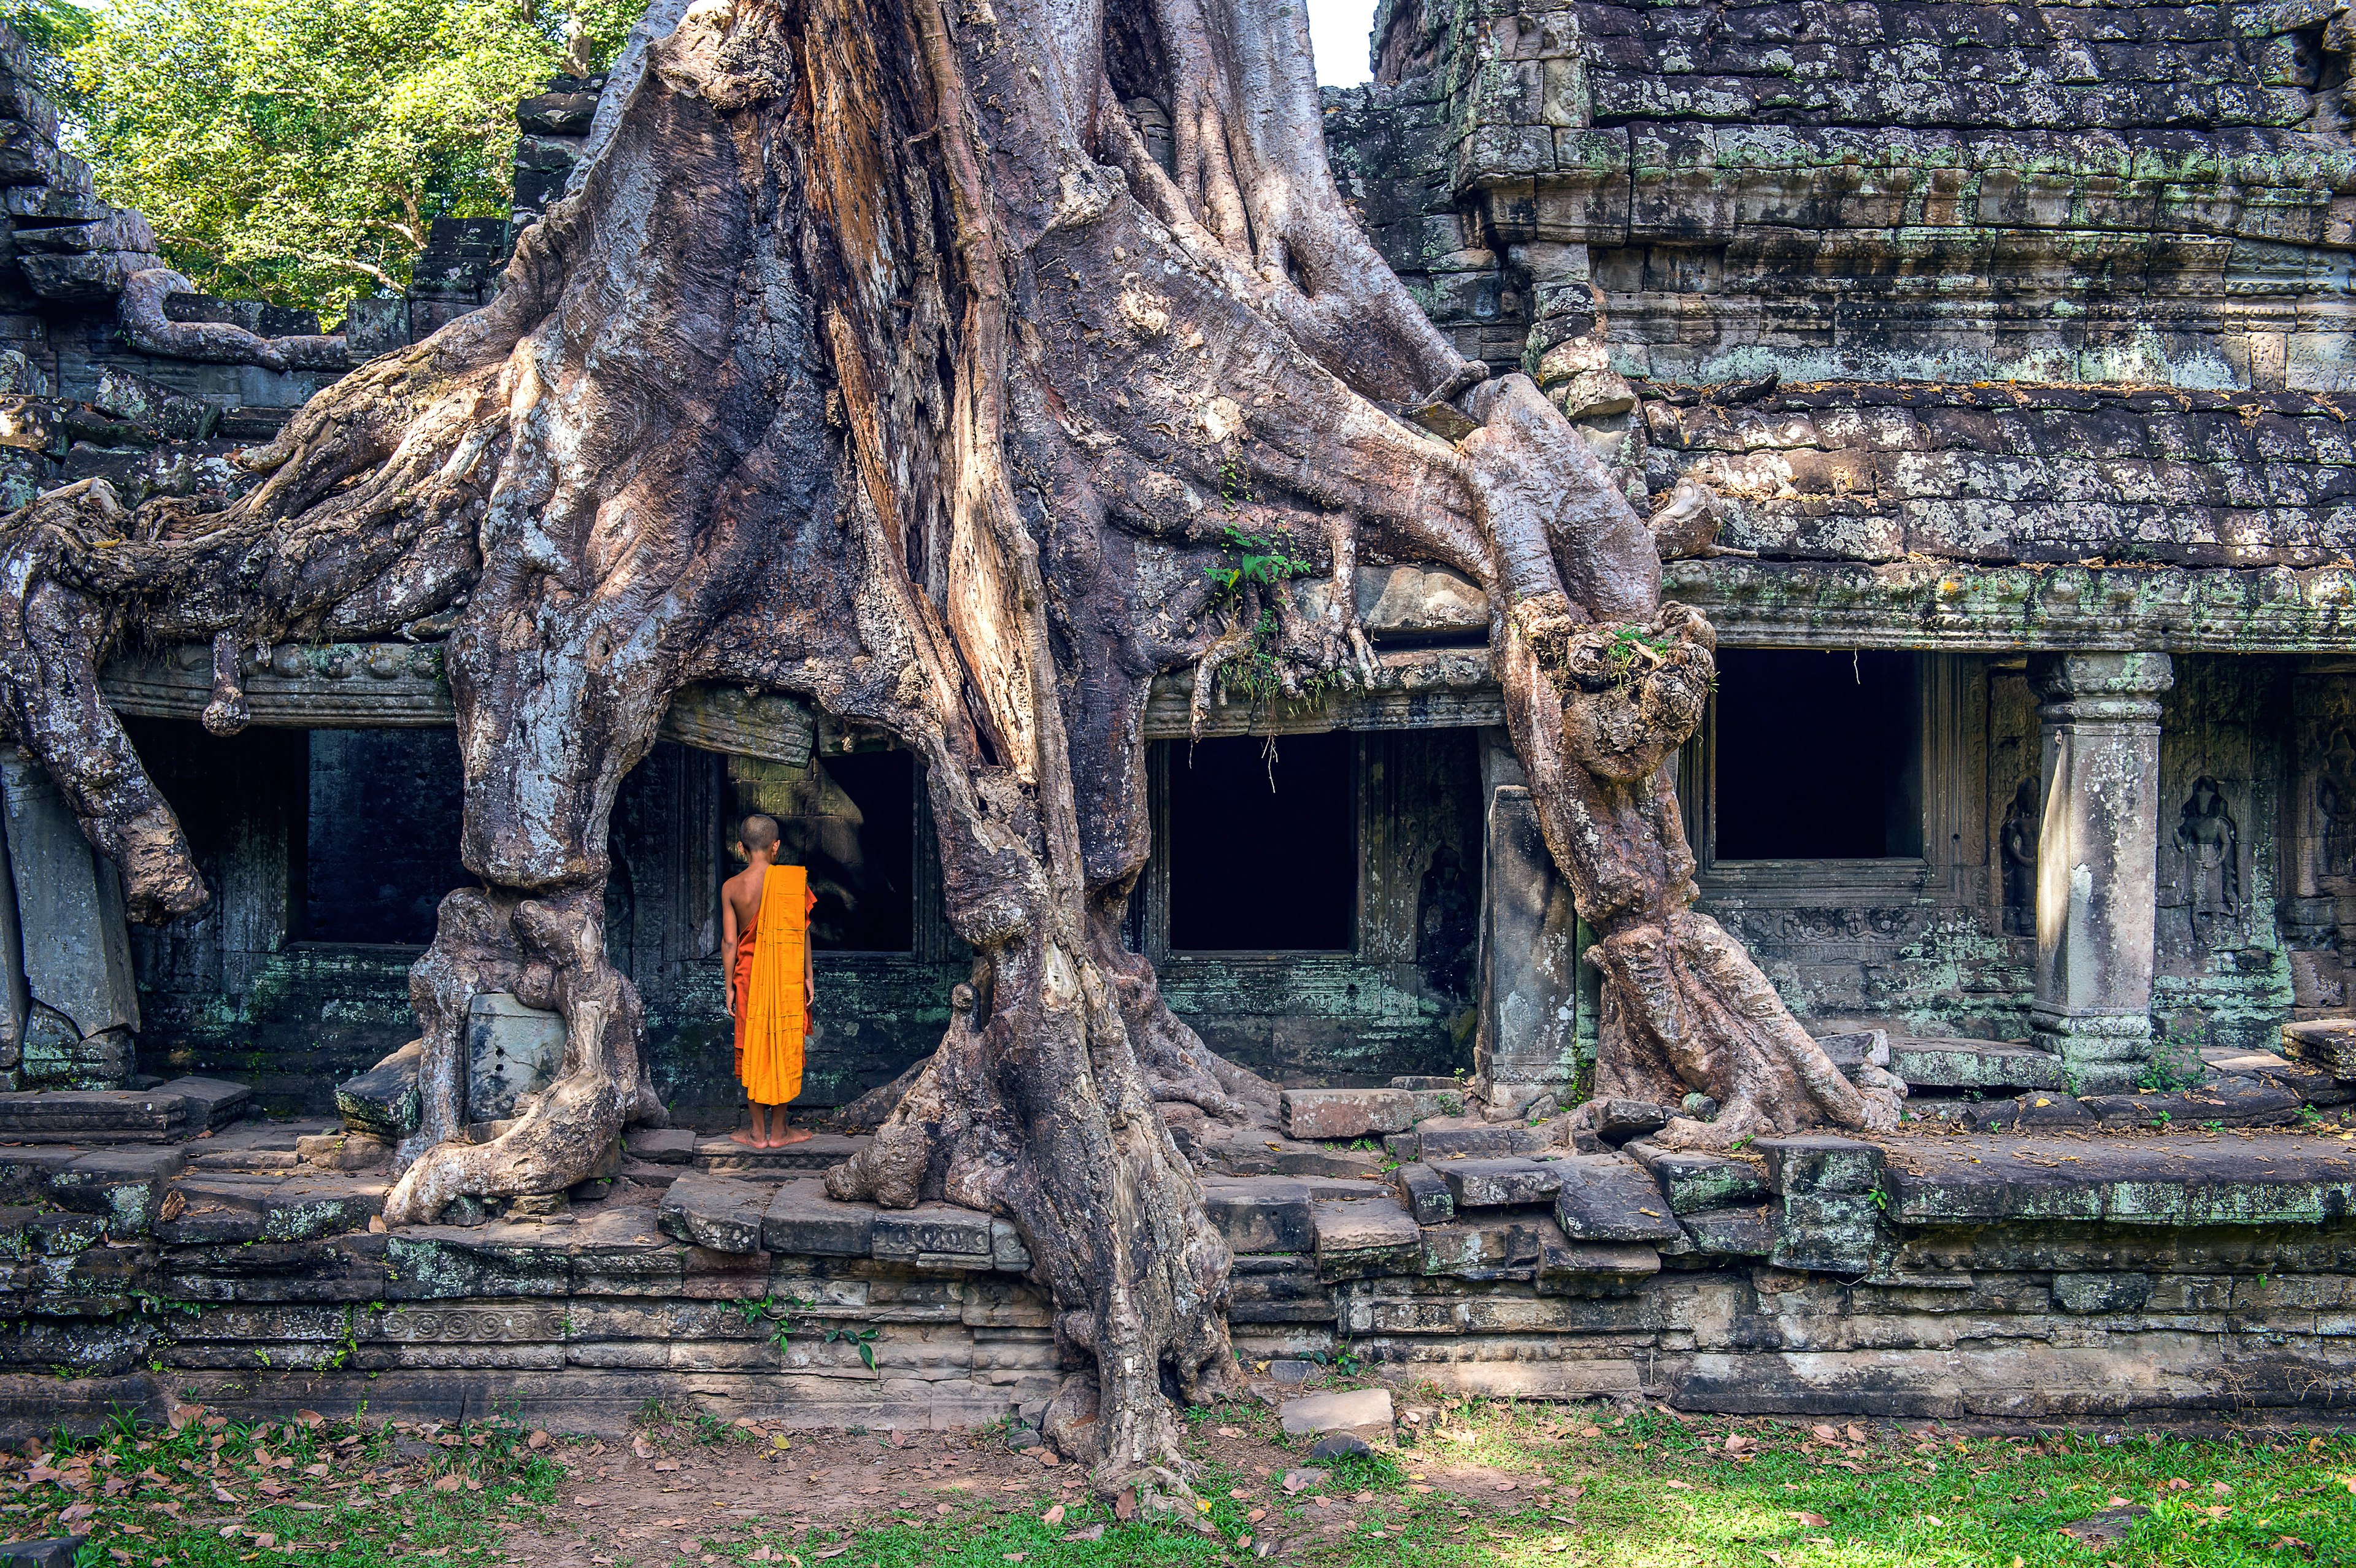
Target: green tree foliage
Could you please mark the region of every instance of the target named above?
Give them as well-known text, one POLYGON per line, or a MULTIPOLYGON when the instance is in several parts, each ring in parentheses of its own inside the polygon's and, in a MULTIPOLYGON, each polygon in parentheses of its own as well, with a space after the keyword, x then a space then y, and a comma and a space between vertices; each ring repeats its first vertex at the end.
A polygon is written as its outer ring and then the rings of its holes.
POLYGON ((436 217, 504 216, 510 203, 517 100, 540 91, 564 62, 570 23, 592 61, 609 59, 640 9, 626 0, 581 0, 569 10, 540 11, 512 0, 117 0, 71 17, 68 0, 15 0, 15 8, 52 17, 47 35, 72 74, 64 106, 104 197, 146 214, 172 262, 209 293, 318 309, 332 318, 353 294, 400 291, 436 217))

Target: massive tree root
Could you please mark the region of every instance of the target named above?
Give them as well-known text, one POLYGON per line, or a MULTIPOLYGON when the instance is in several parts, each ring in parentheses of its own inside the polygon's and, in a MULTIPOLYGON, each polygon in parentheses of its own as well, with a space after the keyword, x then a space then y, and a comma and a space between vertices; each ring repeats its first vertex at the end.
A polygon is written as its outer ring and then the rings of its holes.
POLYGON ((1660 596, 1651 539, 1579 437, 1524 377, 1485 380, 1430 326, 1344 213, 1324 163, 1302 17, 1293 0, 1163 0, 1112 9, 1016 0, 701 0, 652 12, 618 68, 575 190, 523 238, 498 303, 323 392, 253 464, 267 478, 219 510, 161 502, 127 515, 100 485, 48 496, 0 528, 0 714, 53 771, 148 920, 187 912, 204 897, 177 824, 97 693, 97 665, 129 636, 213 641, 216 727, 241 723, 244 649, 311 636, 447 635, 466 779, 465 861, 484 885, 452 894, 412 987, 425 1034, 425 1115, 386 1218, 427 1221, 457 1197, 554 1192, 591 1171, 627 1117, 650 1112, 635 993, 604 961, 598 923, 610 805, 680 685, 708 678, 795 694, 912 750, 926 768, 950 921, 978 954, 969 998, 867 1149, 826 1178, 835 1194, 897 1206, 947 1198, 1018 1227, 1072 1370, 1049 1429, 1103 1488, 1165 1501, 1188 1490, 1171 1399, 1219 1397, 1237 1379, 1225 1324, 1229 1260, 1157 1101, 1240 1128, 1269 1116, 1273 1091, 1201 1046, 1119 937, 1119 912, 1147 856, 1142 714, 1154 676, 1195 663, 1204 701, 1225 656, 1275 663, 1283 684, 1377 679, 1349 585, 1359 559, 1444 561, 1486 586, 1498 672, 1550 847, 1599 932, 1610 1000, 1601 1082, 1620 1093, 1706 1089, 1727 1112, 1672 1131, 1695 1143, 1820 1120, 1878 1125, 1895 1100, 1832 1073, 1730 939, 1698 915, 1663 758, 1690 732, 1710 677, 1708 628, 1660 596), (504 1129, 474 1142, 459 1101, 458 1036, 470 998, 495 987, 558 1010, 568 1027, 562 1074, 504 1129), (1220 587, 1230 539, 1280 533, 1335 587, 1312 613, 1286 581, 1220 587), (1181 130, 1172 169, 1155 164, 1121 103, 1159 97, 1181 130), (1483 426, 1451 445, 1394 412, 1442 398, 1483 426))

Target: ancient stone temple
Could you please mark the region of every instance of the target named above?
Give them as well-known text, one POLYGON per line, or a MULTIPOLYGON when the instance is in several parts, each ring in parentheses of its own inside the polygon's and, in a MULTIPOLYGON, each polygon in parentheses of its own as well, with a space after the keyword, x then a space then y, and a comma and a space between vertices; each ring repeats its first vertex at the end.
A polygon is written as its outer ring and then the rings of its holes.
MULTIPOLYGON (((1147 716, 1154 848, 1127 932, 1207 1044, 1285 1087, 1284 1136, 1242 1155, 1173 1123, 1237 1256, 1234 1330, 1248 1360, 1331 1353, 1467 1391, 1667 1397, 1694 1408, 2003 1414, 2346 1403, 2356 1285, 2356 1159, 2340 1121, 2356 1097, 2356 352, 2345 295, 2356 222, 2347 20, 2328 3, 2240 7, 1384 0, 1371 87, 1325 91, 1328 147, 1358 218, 1467 356, 1533 372, 1653 523, 1671 586, 1718 627, 1719 680, 1701 730, 1675 762, 1700 895, 1841 1064, 1903 1078, 1918 1137, 1781 1139, 1728 1159, 1650 1147, 1666 1110, 1617 1103, 1572 1133, 1600 1022, 1588 942, 1505 733, 1482 592, 1430 561, 1368 564, 1355 591, 1384 679, 1374 690, 1196 706, 1189 677, 1164 677, 1147 716)), ((873 1117, 790 1150, 747 1152, 713 1137, 734 1115, 716 902, 734 821, 768 813, 812 878, 819 1010, 804 1105, 851 1108, 934 1049, 970 957, 947 922, 928 805, 911 755, 781 699, 705 686, 680 699, 616 805, 605 942, 641 994, 672 1131, 637 1134, 582 1191, 382 1234, 380 1156, 417 1117, 409 976, 459 863, 459 763, 435 625, 395 642, 255 647, 244 655, 252 730, 209 736, 210 651, 163 646, 118 657, 103 688, 186 827, 216 901, 190 921, 130 928, 117 882, 37 763, 0 757, 7 862, 0 908, 0 1226, 11 1264, 5 1416, 149 1400, 166 1381, 230 1408, 566 1397, 584 1421, 617 1421, 651 1394, 818 1422, 947 1423, 1031 1414, 1056 1381, 1053 1336, 1012 1226, 969 1210, 835 1203, 817 1182, 873 1117), (774 1340, 728 1303, 773 1296, 883 1329, 873 1368, 840 1345, 774 1340), (134 1291, 192 1305, 183 1317, 140 1313, 134 1291)), ((605 82, 563 79, 523 105, 514 219, 442 223, 407 299, 361 302, 337 336, 269 307, 202 298, 166 267, 142 219, 102 204, 20 71, 7 84, 0 475, 10 503, 90 476, 135 497, 242 484, 224 458, 369 354, 417 340, 491 298, 514 233, 561 194, 605 82)), ((468 1119, 496 1125, 555 1067, 553 1018, 493 993, 471 1015, 468 1119)), ((1166 156, 1168 105, 1124 106, 1166 156)))

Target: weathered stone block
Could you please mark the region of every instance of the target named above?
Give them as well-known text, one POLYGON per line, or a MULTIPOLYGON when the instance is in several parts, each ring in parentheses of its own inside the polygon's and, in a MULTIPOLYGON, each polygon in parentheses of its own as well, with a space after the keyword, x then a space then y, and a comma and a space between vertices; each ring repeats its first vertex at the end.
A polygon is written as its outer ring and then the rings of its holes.
POLYGON ((1375 1134, 1401 1133, 1411 1127, 1417 1116, 1414 1097, 1407 1092, 1392 1089, 1343 1089, 1335 1090, 1285 1090, 1281 1104, 1283 1131, 1290 1136, 1305 1139, 1353 1139, 1375 1134))
POLYGON ((700 1141, 700 1136, 691 1128, 637 1128, 624 1134, 624 1147, 628 1157, 659 1165, 686 1165, 692 1159, 700 1141))
POLYGON ((1556 1197, 1556 1216, 1566 1236, 1577 1241, 1681 1242, 1685 1235, 1651 1176, 1634 1162, 1615 1155, 1575 1156, 1553 1163, 1562 1168, 1562 1184, 1556 1197))
POLYGON ((1283 1178, 1208 1178, 1204 1182, 1207 1214, 1237 1253, 1309 1253, 1314 1252, 1315 1237, 1309 1189, 1298 1179, 1283 1178))
POLYGON ((2294 1022, 2282 1026, 2282 1038, 2286 1053, 2295 1059, 2325 1068, 2340 1079, 2356 1080, 2356 1019, 2336 1018, 2294 1022))
POLYGON ((1540 1232, 1537 1271, 1540 1288, 1614 1280, 1637 1280, 1659 1273, 1660 1254, 1655 1247, 1640 1243, 1566 1240, 1558 1234, 1540 1232))
POLYGON ((1467 1106, 1464 1086, 1451 1079, 1439 1079, 1424 1077, 1393 1078, 1389 1086, 1410 1094, 1414 1102, 1413 1117, 1418 1124, 1438 1117, 1458 1117, 1465 1115, 1467 1106))
POLYGON ((1766 1256, 1773 1251, 1777 1239, 1773 1205, 1762 1204, 1749 1207, 1711 1209, 1681 1215, 1681 1221, 1692 1239, 1695 1251, 1705 1255, 1766 1256))
POLYGON ((88 1536, 77 1535, 0 1542, 0 1568, 75 1568, 88 1536))
POLYGON ((1349 1200, 1327 1200, 1312 1204, 1318 1274, 1326 1279, 1419 1272, 1422 1255, 1422 1232, 1417 1221, 1394 1200, 1387 1196, 1349 1200))
POLYGON ((1660 1149, 1641 1141, 1625 1146, 1624 1151, 1649 1170, 1667 1198, 1671 1213, 1679 1214, 1740 1204, 1767 1196, 1767 1185, 1759 1168, 1746 1161, 1720 1156, 1660 1149))
POLYGON ((1490 790, 1485 849, 1487 901, 1483 939, 1483 968, 1476 1051, 1479 1076, 1493 1115, 1510 1116, 1568 1091, 1577 1075, 1575 916, 1569 887, 1553 867, 1526 785, 1499 782, 1490 790))
POLYGON ((546 1087, 554 1078, 562 1061, 566 1030, 560 1014, 529 1007, 509 993, 477 994, 469 1005, 466 1028, 466 1106, 469 1122, 498 1121, 512 1115, 519 1097, 546 1087))
POLYGON ((1880 1243, 1879 1211, 1871 1199, 1858 1192, 1812 1191, 1785 1194, 1770 1257, 1777 1267, 1838 1274, 1864 1274, 1871 1268, 1880 1243))
POLYGON ((1884 1157, 1877 1145, 1824 1135, 1758 1139, 1751 1147, 1766 1160, 1768 1186, 1774 1191, 1785 1194, 1820 1192, 1867 1193, 1879 1187, 1884 1157))
POLYGON ((1458 1156, 1496 1157, 1535 1155, 1558 1147, 1552 1129, 1505 1124, 1483 1124, 1474 1125, 1418 1126, 1415 1133, 1418 1157, 1429 1162, 1458 1156))
POLYGON ((2213 1122, 2227 1126, 2286 1125, 2297 1120, 2306 1100, 2294 1089, 2265 1080, 2225 1080, 2180 1093, 2091 1095, 2083 1098, 2083 1107, 2105 1125, 2190 1127, 2213 1122))
POLYGON ((769 1188, 722 1176, 696 1174, 680 1178, 671 1185, 660 1208, 658 1221, 664 1233, 717 1252, 741 1254, 764 1252, 765 1216, 774 1197, 769 1188))
POLYGON ((1543 1204, 1562 1188, 1565 1159, 1513 1158, 1452 1160, 1436 1167, 1458 1209, 1543 1204))
POLYGON ((2056 1274, 2052 1285, 2054 1301, 2069 1312, 2085 1314, 2134 1312, 2144 1309, 2153 1292, 2150 1276, 2138 1273, 2056 1274))
POLYGON ((418 1083, 423 1041, 411 1041, 370 1069, 337 1086, 336 1107, 348 1126, 397 1140, 416 1130, 423 1114, 418 1083))
POLYGON ((1674 1108, 1655 1104, 1621 1099, 1594 1102, 1592 1130, 1603 1142, 1616 1147, 1663 1128, 1676 1113, 1674 1108))
POLYGON ((759 1228, 763 1246, 771 1253, 866 1257, 873 1252, 876 1209, 873 1205, 839 1202, 828 1197, 821 1179, 803 1178, 782 1182, 766 1208, 759 1228))
POLYGON ((934 1203, 905 1210, 877 1210, 870 1243, 873 1257, 926 1266, 974 1268, 991 1266, 993 1246, 989 1215, 945 1203, 934 1203))
POLYGON ((1438 1171, 1425 1163, 1403 1164, 1394 1174, 1395 1185, 1407 1210, 1419 1225, 1442 1224, 1455 1217, 1454 1200, 1450 1187, 1438 1171))
POLYGON ((120 1240, 148 1233, 160 1202, 163 1186, 186 1169, 186 1155, 180 1147, 134 1147, 109 1148, 82 1156, 53 1173, 49 1186, 58 1202, 70 1209, 105 1216, 109 1235, 120 1240))
POLYGON ((2024 1090, 2068 1091, 2067 1074, 2060 1058, 2050 1052, 2015 1044, 1966 1040, 1916 1039, 1893 1041, 1890 1043, 1890 1070, 1915 1089, 1945 1089, 2014 1092, 2024 1090))
POLYGON ((119 879, 112 866, 90 846, 73 812, 39 762, 20 749, 0 752, 0 796, 5 796, 9 869, 13 879, 27 983, 32 997, 60 1013, 84 1039, 113 1029, 137 1029, 139 1016, 119 879))
POLYGON ((1390 1391, 1377 1388, 1308 1395, 1283 1402, 1279 1410, 1280 1427, 1289 1435, 1303 1435, 1333 1432, 1351 1432, 1370 1439, 1390 1437, 1394 1416, 1390 1391))

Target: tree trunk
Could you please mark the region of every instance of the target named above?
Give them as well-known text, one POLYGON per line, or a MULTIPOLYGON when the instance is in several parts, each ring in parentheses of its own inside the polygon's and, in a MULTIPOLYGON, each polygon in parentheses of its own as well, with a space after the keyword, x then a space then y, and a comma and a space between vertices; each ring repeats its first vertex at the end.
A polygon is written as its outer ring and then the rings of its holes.
POLYGON ((1842 1081, 1694 896, 1664 759, 1690 731, 1711 678, 1708 626, 1659 597, 1653 543, 1576 433, 1522 376, 1486 381, 1430 326, 1344 209, 1325 165, 1304 17, 1295 0, 1167 0, 1108 9, 1012 0, 665 0, 618 64, 573 192, 523 236, 498 302, 321 393, 252 464, 268 478, 224 509, 159 501, 126 516, 101 484, 46 496, 5 525, 14 614, 0 623, 0 703, 12 733, 44 757, 148 920, 186 912, 204 897, 177 826, 96 692, 96 666, 126 636, 215 641, 217 728, 240 724, 239 649, 286 638, 448 634, 466 782, 465 861, 484 885, 451 894, 412 984, 425 1038, 425 1116, 386 1219, 429 1221, 454 1197, 558 1191, 592 1168, 632 1114, 655 1114, 635 991, 605 960, 599 922, 611 802, 680 685, 708 678, 795 694, 912 750, 927 769, 951 923, 977 951, 971 997, 867 1149, 827 1176, 831 1191, 897 1207, 938 1197, 1009 1218, 1021 1231, 1073 1370, 1049 1428, 1105 1488, 1166 1500, 1188 1489, 1172 1402, 1231 1391, 1226 1252, 1155 1102, 1185 1101, 1235 1129, 1269 1122, 1274 1091, 1202 1047, 1119 937, 1119 916, 1145 859, 1143 706, 1156 674, 1196 663, 1198 701, 1232 658, 1302 681, 1376 679, 1349 581, 1361 557, 1446 562, 1487 588, 1498 670, 1550 845, 1603 941, 1606 1086, 1657 1098, 1691 1084, 1729 1107, 1672 1135, 1697 1143, 1824 1118, 1875 1125, 1895 1096, 1842 1081), (459 1033, 472 996, 502 987, 567 1022, 562 1071, 498 1138, 468 1143, 455 1096, 459 1033), (1237 540, 1264 538, 1336 584, 1314 615, 1295 596, 1290 567, 1238 580, 1237 540), (1173 172, 1155 165, 1120 103, 1159 97, 1178 128, 1173 172), (1483 426, 1452 446, 1391 411, 1446 398, 1483 426))

